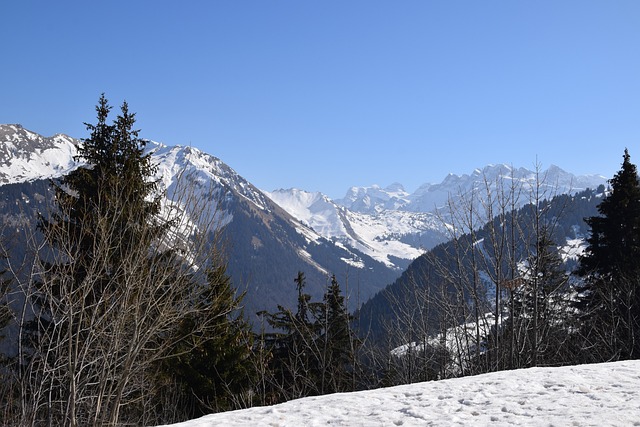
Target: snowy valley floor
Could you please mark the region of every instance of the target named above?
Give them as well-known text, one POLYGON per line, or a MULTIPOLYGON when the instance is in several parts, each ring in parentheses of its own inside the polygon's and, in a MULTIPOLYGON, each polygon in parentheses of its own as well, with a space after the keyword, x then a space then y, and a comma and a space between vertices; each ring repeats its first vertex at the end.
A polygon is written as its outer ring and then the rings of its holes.
POLYGON ((513 371, 506 371, 470 377, 414 384, 360 392, 336 394, 300 399, 277 405, 215 414, 173 425, 177 427, 241 426, 320 426, 331 425, 354 426, 408 426, 443 425, 480 426, 484 425, 501 426, 525 425, 534 426, 640 426, 640 361, 621 362, 553 368, 535 368, 513 371))

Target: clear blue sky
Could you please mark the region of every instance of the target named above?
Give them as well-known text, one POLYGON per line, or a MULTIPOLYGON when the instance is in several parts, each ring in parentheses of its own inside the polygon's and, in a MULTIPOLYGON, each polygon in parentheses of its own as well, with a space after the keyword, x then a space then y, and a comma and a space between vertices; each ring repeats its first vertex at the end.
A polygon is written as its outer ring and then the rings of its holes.
POLYGON ((87 137, 83 122, 95 122, 94 105, 102 91, 115 106, 126 100, 137 114, 142 136, 169 144, 192 145, 217 156, 263 190, 294 187, 342 198, 348 186, 402 182, 410 192, 425 182, 438 182, 449 172, 461 174, 493 162, 525 166, 556 164, 575 173, 601 173, 609 177, 619 169, 625 146, 640 164, 640 1, 541 0, 467 1, 234 0, 220 1, 55 1, 5 0, 0 7, 1 78, 0 123, 18 123, 41 134, 65 133, 75 137, 87 137))

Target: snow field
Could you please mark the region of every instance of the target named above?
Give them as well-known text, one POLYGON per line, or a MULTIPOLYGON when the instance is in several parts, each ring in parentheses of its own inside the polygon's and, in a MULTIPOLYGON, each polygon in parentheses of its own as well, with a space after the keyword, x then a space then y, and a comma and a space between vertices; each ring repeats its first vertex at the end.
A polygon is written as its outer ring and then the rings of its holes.
POLYGON ((512 371, 505 371, 469 377, 413 384, 367 391, 320 396, 300 399, 277 405, 215 414, 173 425, 173 427, 250 426, 423 426, 427 425, 464 426, 640 426, 640 361, 620 362, 552 368, 534 368, 512 371))

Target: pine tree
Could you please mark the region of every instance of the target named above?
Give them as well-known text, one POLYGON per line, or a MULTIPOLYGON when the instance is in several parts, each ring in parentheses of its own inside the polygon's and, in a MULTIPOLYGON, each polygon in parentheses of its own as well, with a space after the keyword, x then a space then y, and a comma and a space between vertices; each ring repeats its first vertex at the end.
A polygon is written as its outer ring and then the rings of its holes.
MULTIPOLYGON (((12 318, 12 312, 9 306, 8 297, 9 290, 11 281, 7 276, 7 268, 0 268, 0 342, 5 338, 2 334, 2 330, 9 324, 12 318)), ((3 253, 0 257, 3 260, 7 258, 3 253)), ((4 355, 0 355, 0 362, 4 357, 4 355)))
POLYGON ((621 170, 609 182, 611 190, 598 207, 599 216, 591 217, 586 220, 591 229, 591 233, 585 253, 580 262, 579 275, 584 276, 585 282, 579 307, 590 317, 588 329, 585 333, 591 345, 597 345, 601 358, 636 358, 640 356, 640 256, 640 186, 636 166, 630 162, 630 155, 625 148, 621 170))
POLYGON ((559 362, 557 355, 564 333, 563 316, 566 311, 563 298, 568 277, 564 269, 562 260, 546 226, 542 226, 535 244, 536 248, 528 258, 528 267, 518 286, 512 290, 508 304, 510 320, 504 328, 502 342, 509 343, 513 338, 513 344, 518 351, 513 354, 507 366, 512 369, 535 366, 542 364, 553 364, 559 362))

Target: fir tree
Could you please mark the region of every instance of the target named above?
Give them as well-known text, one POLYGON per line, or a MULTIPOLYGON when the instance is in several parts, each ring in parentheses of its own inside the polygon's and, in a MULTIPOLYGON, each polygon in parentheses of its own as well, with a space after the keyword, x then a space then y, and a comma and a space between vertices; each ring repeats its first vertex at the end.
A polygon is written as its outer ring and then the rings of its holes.
POLYGON ((350 324, 352 317, 348 314, 343 295, 334 274, 324 296, 324 310, 320 322, 324 329, 322 349, 324 349, 323 366, 323 392, 337 392, 349 390, 352 384, 350 381, 353 373, 355 337, 351 330, 350 324))
POLYGON ((160 195, 154 176, 155 168, 145 150, 146 143, 134 128, 135 114, 129 112, 127 103, 123 103, 120 113, 112 124, 106 123, 111 108, 103 94, 96 108, 97 124, 86 124, 91 136, 80 143, 77 160, 86 164, 52 184, 55 195, 53 210, 41 217, 38 225, 47 245, 41 253, 42 270, 38 276, 34 301, 35 318, 31 324, 33 349, 22 363, 34 372, 30 378, 40 378, 40 387, 49 390, 49 402, 37 405, 43 410, 33 415, 39 420, 46 418, 50 423, 81 424, 118 424, 124 419, 145 423, 147 401, 158 391, 155 372, 149 370, 154 361, 167 356, 169 342, 184 313, 191 311, 190 298, 194 282, 192 269, 170 245, 167 232, 171 222, 160 217, 160 195))
POLYGON ((273 378, 271 395, 278 396, 275 400, 279 401, 319 394, 321 389, 317 386, 320 382, 318 337, 320 325, 317 320, 322 310, 322 303, 310 303, 310 296, 304 292, 306 281, 304 273, 300 271, 294 280, 298 294, 297 309, 296 313, 280 305, 276 313, 262 313, 271 327, 276 331, 265 335, 265 344, 271 353, 270 367, 273 378))
POLYGON ((579 274, 585 278, 585 285, 581 292, 583 296, 578 306, 590 317, 586 334, 590 344, 597 346, 601 358, 636 358, 640 356, 640 277, 640 188, 636 166, 630 162, 630 155, 625 148, 621 170, 609 181, 612 190, 602 201, 598 207, 599 215, 585 219, 591 230, 588 245, 580 262, 579 274))
MULTIPOLYGON (((12 312, 9 306, 8 297, 9 290, 11 281, 7 276, 7 268, 0 268, 0 342, 5 338, 2 334, 2 330, 9 324, 12 318, 12 312)), ((0 255, 0 259, 3 260, 7 258, 5 255, 0 255)), ((0 355, 0 360, 4 359, 4 355, 0 355)))
POLYGON ((213 320, 212 326, 204 333, 197 334, 190 339, 195 340, 187 347, 180 343, 174 350, 176 357, 168 361, 167 366, 171 375, 175 376, 184 387, 189 400, 187 417, 192 418, 212 412, 242 408, 249 404, 248 393, 255 380, 255 362, 252 356, 252 336, 249 323, 245 320, 240 309, 244 294, 236 296, 225 266, 221 265, 208 268, 206 274, 206 283, 203 287, 198 303, 201 309, 197 315, 186 320, 188 330, 197 326, 205 317, 213 320))

